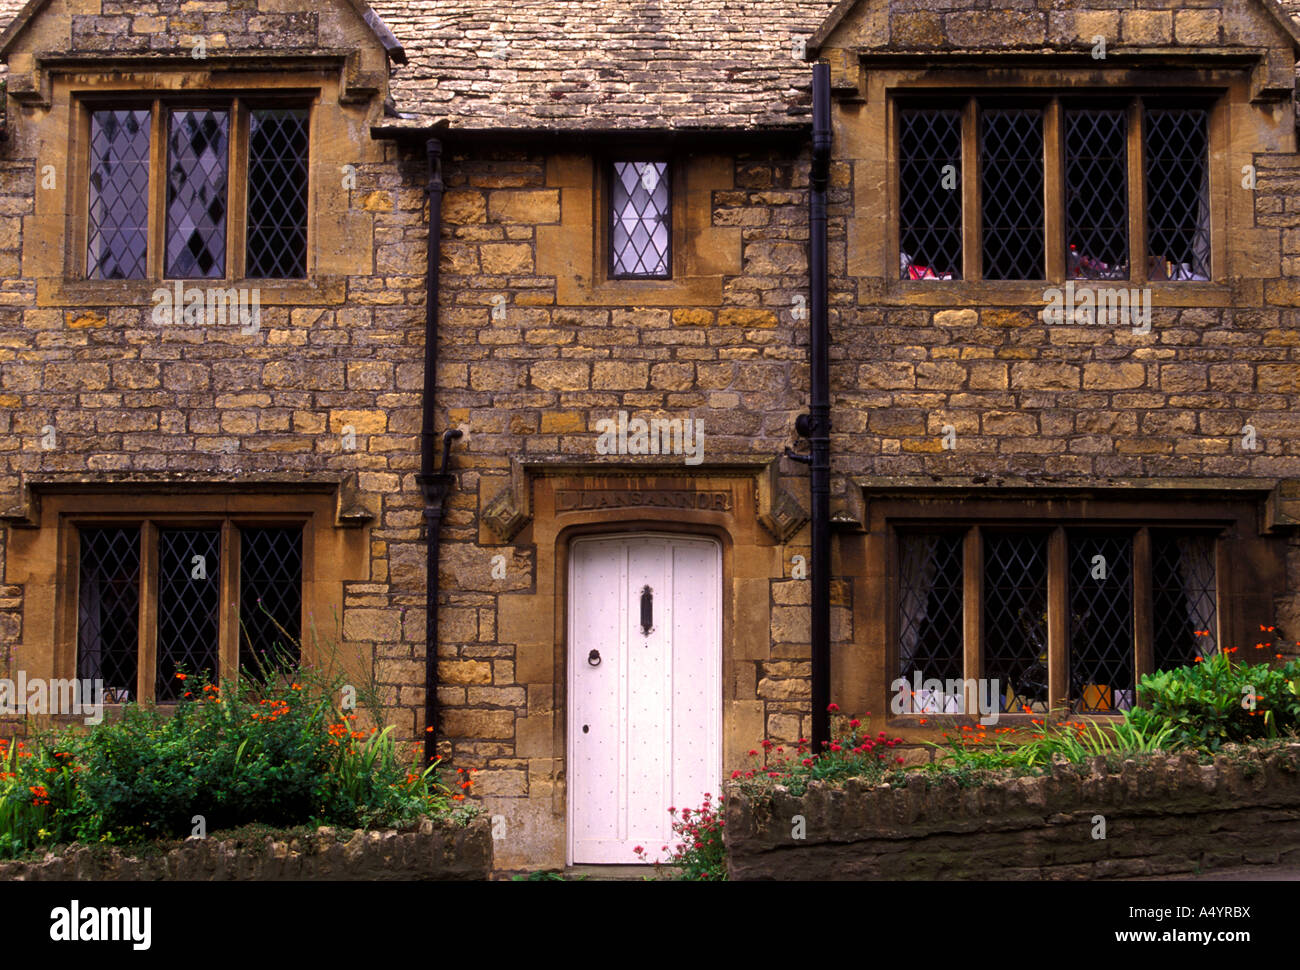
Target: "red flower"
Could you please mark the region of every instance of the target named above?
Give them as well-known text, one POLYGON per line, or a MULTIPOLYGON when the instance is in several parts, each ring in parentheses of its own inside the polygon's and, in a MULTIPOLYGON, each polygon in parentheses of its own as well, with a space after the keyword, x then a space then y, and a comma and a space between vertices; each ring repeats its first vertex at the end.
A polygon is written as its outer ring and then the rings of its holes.
POLYGON ((860 726, 861 721, 857 719, 851 719, 848 725, 852 728, 856 728, 860 726))
POLYGON ((827 706, 827 711, 831 713, 835 713, 839 711, 839 707, 836 703, 832 703, 827 706))

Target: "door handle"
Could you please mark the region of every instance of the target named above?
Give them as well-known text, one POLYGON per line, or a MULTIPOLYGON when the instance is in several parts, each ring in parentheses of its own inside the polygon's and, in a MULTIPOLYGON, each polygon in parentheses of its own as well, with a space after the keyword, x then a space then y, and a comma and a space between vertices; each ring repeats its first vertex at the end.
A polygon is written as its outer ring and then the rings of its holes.
POLYGON ((642 628, 642 635, 647 637, 654 631, 653 614, 653 589, 646 584, 641 592, 640 603, 640 624, 642 628))
POLYGON ((600 666, 601 658, 598 650, 592 649, 589 654, 587 660, 589 666, 594 667, 600 666))

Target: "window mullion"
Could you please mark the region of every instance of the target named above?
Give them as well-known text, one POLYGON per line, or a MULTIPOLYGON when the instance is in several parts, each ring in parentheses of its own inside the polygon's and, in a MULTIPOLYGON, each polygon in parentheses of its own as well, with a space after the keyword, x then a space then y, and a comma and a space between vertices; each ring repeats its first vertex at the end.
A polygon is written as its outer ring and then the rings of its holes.
POLYGON ((1135 285, 1147 282, 1149 275, 1146 229, 1146 177, 1144 154, 1145 125, 1141 98, 1136 98, 1130 103, 1128 120, 1129 142, 1128 146, 1129 192, 1130 279, 1135 285))
MULTIPOLYGON (((963 644, 963 675, 967 682, 984 676, 982 651, 983 599, 983 554, 981 530, 977 527, 971 527, 964 536, 963 553, 963 625, 964 629, 963 644)), ((972 698, 967 697, 967 711, 978 710, 970 706, 972 698)))
POLYGON ((1148 528, 1144 527, 1138 530, 1134 537, 1133 555, 1134 575, 1134 614, 1135 684, 1145 674, 1154 672, 1154 626, 1151 535, 1148 528))
POLYGON ((239 585, 240 539, 239 530, 227 519, 222 525, 221 549, 220 604, 218 631, 218 670, 215 677, 217 681, 237 675, 238 667, 240 628, 240 608, 239 585))
POLYGON ((136 697, 142 702, 151 701, 155 696, 158 610, 158 533, 153 521, 144 521, 141 526, 140 610, 139 637, 140 642, 136 697))
POLYGON ((1066 278, 1065 246, 1065 208, 1066 204, 1064 154, 1064 122, 1060 98, 1054 97, 1049 102, 1044 113, 1045 189, 1045 263, 1047 280, 1060 283, 1066 278))
POLYGON ((981 166, 979 155, 978 110, 975 97, 967 99, 963 114, 962 186, 963 198, 963 237, 962 241, 963 257, 963 278, 969 280, 982 279, 982 234, 980 190, 981 166))
POLYGON ((161 101, 155 100, 152 104, 149 175, 150 179, 148 230, 147 276, 151 279, 162 279, 165 262, 165 245, 167 174, 167 113, 161 101))
POLYGON ((1048 546, 1048 663, 1049 675, 1049 709, 1065 710, 1069 701, 1068 593, 1067 572, 1068 567, 1066 534, 1064 528, 1056 527, 1050 534, 1048 546))
POLYGON ((231 107, 231 136, 228 143, 227 194, 229 205, 227 222, 226 259, 227 278, 231 280, 244 279, 246 274, 247 240, 247 187, 250 119, 245 104, 236 98, 231 107))

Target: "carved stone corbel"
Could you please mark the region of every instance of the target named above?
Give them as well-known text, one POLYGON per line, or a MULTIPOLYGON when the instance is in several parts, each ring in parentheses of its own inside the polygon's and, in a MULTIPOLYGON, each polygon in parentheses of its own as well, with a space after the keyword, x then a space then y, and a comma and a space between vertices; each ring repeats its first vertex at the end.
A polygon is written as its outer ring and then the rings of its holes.
POLYGON ((778 472, 780 459, 773 459, 757 477, 757 518, 761 525, 779 542, 784 544, 800 530, 809 520, 809 514, 791 493, 781 485, 778 472))
POLYGON ((509 480, 484 508, 482 516, 484 523, 504 542, 509 542, 525 527, 532 517, 529 486, 524 472, 518 461, 512 460, 509 480))
POLYGON ((1264 532, 1275 532, 1300 528, 1300 479, 1284 479, 1279 482, 1269 494, 1265 503, 1264 532))

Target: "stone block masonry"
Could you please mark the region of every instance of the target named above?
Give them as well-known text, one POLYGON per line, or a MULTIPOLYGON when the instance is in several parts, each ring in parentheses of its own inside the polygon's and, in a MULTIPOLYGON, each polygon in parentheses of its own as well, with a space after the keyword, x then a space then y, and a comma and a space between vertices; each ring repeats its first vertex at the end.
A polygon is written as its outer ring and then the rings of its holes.
POLYGON ((925 880, 935 879, 1034 880, 1100 879, 1166 875, 1232 866, 1300 863, 1300 743, 1218 757, 1202 765, 1195 754, 1160 755, 1147 760, 1129 760, 1110 770, 1102 757, 1087 765, 1054 764, 1049 774, 960 787, 954 777, 909 773, 906 788, 850 781, 838 789, 816 782, 802 798, 779 793, 768 797, 728 795, 725 830, 730 878, 737 880, 925 880), (792 838, 797 817, 802 817, 803 839, 792 838))

